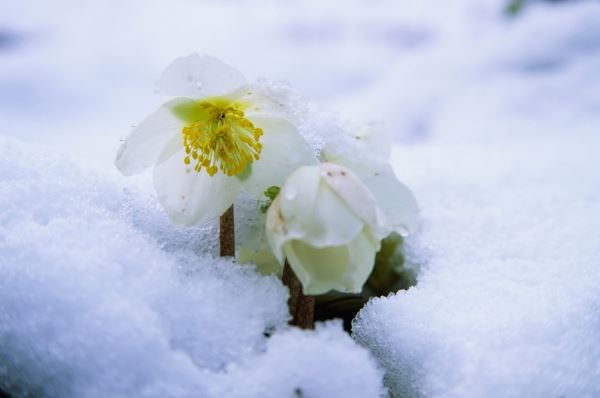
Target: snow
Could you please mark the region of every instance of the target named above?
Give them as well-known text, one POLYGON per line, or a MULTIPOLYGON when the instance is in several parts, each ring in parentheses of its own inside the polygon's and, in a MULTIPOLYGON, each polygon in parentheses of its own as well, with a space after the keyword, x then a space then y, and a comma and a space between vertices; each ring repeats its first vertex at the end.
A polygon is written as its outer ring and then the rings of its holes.
POLYGON ((388 370, 387 383, 397 395, 458 397, 469 396, 504 397, 537 396, 595 396, 599 395, 600 349, 597 336, 600 324, 599 252, 597 227, 600 223, 599 176, 594 167, 598 145, 581 148, 580 144, 561 141, 537 143, 535 160, 531 158, 531 147, 520 144, 488 147, 477 145, 430 145, 397 152, 422 204, 422 232, 411 240, 411 256, 420 260, 422 270, 416 287, 391 297, 373 300, 360 313, 353 326, 354 337, 373 351, 388 370), (407 167, 418 161, 422 170, 407 167), (474 171, 484 163, 485 170, 474 171))
POLYGON ((215 245, 202 249, 199 242, 212 242, 214 226, 183 230, 172 226, 155 203, 139 192, 131 192, 105 178, 80 171, 70 162, 45 155, 10 139, 3 139, 0 146, 1 203, 0 254, 0 386, 16 396, 106 397, 283 396, 299 389, 317 397, 328 397, 332 391, 363 391, 365 396, 377 397, 383 389, 380 372, 366 350, 359 348, 341 329, 341 324, 332 324, 313 332, 287 331, 287 291, 276 277, 262 277, 252 268, 239 266, 230 260, 214 258, 210 252, 215 245), (299 367, 311 370, 298 373, 299 367))
MULTIPOLYGON (((372 300, 353 322, 354 339, 369 347, 387 370, 386 383, 394 396, 450 397, 481 396, 489 397, 556 396, 594 397, 600 395, 600 269, 597 264, 600 254, 600 174, 596 168, 600 145, 598 113, 593 111, 600 103, 600 81, 597 77, 600 53, 595 45, 599 39, 600 8, 595 4, 581 2, 568 7, 533 9, 505 35, 474 39, 469 45, 477 62, 447 90, 439 90, 420 99, 423 103, 435 100, 437 109, 427 117, 428 127, 417 136, 403 135, 415 144, 395 149, 392 160, 399 175, 413 188, 423 211, 421 231, 409 241, 410 257, 422 266, 416 287, 389 297, 372 300)), ((427 76, 448 73, 446 64, 421 73, 427 76)))
MULTIPOLYGON (((33 0, 3 4, 0 20, 0 388, 17 395, 84 396, 383 397, 382 381, 393 396, 454 397, 591 397, 600 396, 600 174, 597 170, 600 120, 600 5, 594 1, 533 2, 512 20, 503 15, 504 0, 344 2, 306 0, 290 3, 271 1, 82 2, 33 0), (215 223, 186 230, 172 226, 156 202, 149 174, 124 180, 112 165, 120 137, 165 99, 152 90, 161 70, 176 57, 194 52, 210 53, 238 67, 251 81, 260 76, 288 80, 295 91, 314 101, 299 113, 306 136, 318 147, 329 143, 340 122, 357 129, 383 126, 396 143, 390 154, 396 174, 414 191, 421 208, 421 229, 406 244, 411 264, 420 265, 417 286, 392 296, 372 300, 353 323, 353 342, 336 322, 319 326, 314 333, 287 328, 286 290, 276 278, 261 276, 253 269, 215 258, 215 223)), ((371 143, 387 150, 387 138, 371 143)), ((271 91, 287 85, 264 83, 271 91)))
POLYGON ((371 355, 366 351, 358 350, 350 336, 341 330, 341 322, 331 322, 316 325, 317 336, 295 329, 276 335, 269 340, 266 354, 229 369, 227 384, 215 384, 219 387, 212 392, 218 397, 257 397, 274 398, 290 396, 299 397, 331 397, 340 395, 354 397, 377 397, 384 396, 385 392, 382 381, 382 371, 378 369, 371 355))

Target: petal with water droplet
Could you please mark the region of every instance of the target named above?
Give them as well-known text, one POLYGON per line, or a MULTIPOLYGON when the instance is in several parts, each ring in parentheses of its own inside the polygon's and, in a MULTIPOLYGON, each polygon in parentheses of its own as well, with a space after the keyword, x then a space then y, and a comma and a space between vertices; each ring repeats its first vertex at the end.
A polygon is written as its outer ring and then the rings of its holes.
POLYGON ((179 134, 182 127, 182 123, 172 111, 173 108, 183 103, 189 102, 189 99, 181 98, 176 98, 164 104, 134 128, 119 149, 116 157, 115 164, 122 174, 127 176, 136 174, 153 165, 157 162, 162 150, 173 137, 179 134))
POLYGON ((158 83, 158 87, 160 91, 166 94, 174 96, 181 96, 195 98, 199 98, 211 96, 223 96, 235 91, 248 84, 242 73, 217 58, 205 55, 192 54, 185 57, 178 58, 169 65, 163 73, 158 83))

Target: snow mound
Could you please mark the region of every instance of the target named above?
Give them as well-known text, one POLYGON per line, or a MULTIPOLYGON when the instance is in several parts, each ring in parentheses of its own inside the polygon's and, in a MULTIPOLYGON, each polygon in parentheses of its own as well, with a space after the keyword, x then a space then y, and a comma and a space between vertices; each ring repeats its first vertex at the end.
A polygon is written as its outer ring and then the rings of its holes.
MULTIPOLYGON (((269 391, 293 391, 296 385, 309 391, 331 382, 331 388, 342 389, 351 375, 364 374, 355 381, 363 386, 366 396, 376 397, 382 387, 381 376, 365 350, 356 346, 339 328, 326 327, 323 332, 311 336, 288 330, 287 291, 275 277, 262 277, 251 267, 241 267, 228 260, 213 257, 210 238, 207 250, 199 248, 206 237, 215 235, 213 226, 183 230, 172 226, 159 208, 143 195, 122 190, 118 184, 78 169, 73 164, 29 149, 14 140, 2 139, 0 143, 0 330, 0 389, 10 392, 14 397, 39 396, 83 397, 217 397, 212 392, 225 390, 248 397, 254 396, 250 385, 241 388, 237 381, 245 373, 270 381, 269 391), (295 335, 307 345, 305 357, 299 356, 295 335), (331 366, 317 368, 320 358, 331 366), (295 364, 296 359, 310 365, 305 368, 295 364), (338 355, 348 363, 334 362, 338 355), (244 367, 236 368, 235 363, 242 361, 244 367)), ((346 396, 353 396, 351 390, 339 390, 346 396)))
POLYGON ((361 343, 370 348, 387 370, 386 381, 394 396, 457 397, 474 396, 497 397, 536 397, 559 396, 595 397, 600 395, 600 279, 598 233, 600 226, 600 176, 594 167, 599 142, 598 138, 586 148, 575 142, 548 142, 535 145, 536 158, 531 158, 533 147, 431 146, 396 152, 404 164, 420 164, 423 169, 413 173, 417 196, 421 199, 423 222, 422 231, 410 241, 411 255, 423 264, 416 288, 389 297, 372 300, 359 314, 353 325, 353 335, 361 343))
POLYGON ((365 350, 359 350, 354 342, 342 329, 341 322, 329 322, 324 324, 317 324, 315 331, 302 331, 293 329, 275 336, 269 340, 267 350, 264 355, 255 358, 240 365, 234 365, 229 370, 229 379, 225 389, 221 388, 216 392, 215 396, 238 398, 259 397, 263 398, 298 397, 324 398, 333 397, 383 397, 387 395, 382 382, 382 371, 378 369, 371 355, 365 350))

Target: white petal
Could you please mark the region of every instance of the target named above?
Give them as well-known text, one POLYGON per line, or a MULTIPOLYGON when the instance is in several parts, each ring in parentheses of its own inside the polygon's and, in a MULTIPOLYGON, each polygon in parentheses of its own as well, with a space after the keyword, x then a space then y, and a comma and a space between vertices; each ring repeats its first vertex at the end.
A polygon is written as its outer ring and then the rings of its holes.
POLYGON ((295 240, 287 243, 284 248, 288 261, 294 272, 303 285, 304 294, 316 295, 325 293, 330 290, 335 289, 345 290, 342 282, 348 268, 349 258, 349 254, 346 246, 330 247, 317 249, 301 241, 295 240))
MULTIPOLYGON (((285 255, 283 251, 284 245, 289 241, 295 239, 301 239, 305 237, 306 233, 297 220, 303 217, 292 213, 285 217, 283 215, 282 203, 283 194, 280 193, 275 199, 267 211, 266 226, 267 239, 272 252, 282 266, 285 259, 285 255)), ((299 205, 305 205, 309 212, 312 207, 311 203, 316 199, 317 190, 314 188, 314 200, 309 199, 310 194, 303 196, 306 200, 298 201, 299 205)), ((298 214, 303 214, 301 209, 298 214)))
POLYGON ((378 161, 387 161, 390 157, 391 149, 393 144, 392 133, 391 129, 379 123, 371 121, 363 124, 354 129, 353 130, 351 135, 355 143, 360 151, 370 155, 369 157, 378 161))
POLYGON ((373 194, 355 173, 346 167, 331 163, 324 163, 320 165, 322 177, 327 183, 339 196, 353 212, 369 226, 378 239, 382 239, 390 232, 385 229, 385 221, 382 216, 382 212, 378 208, 378 204, 373 194))
POLYGON ((268 115, 273 117, 290 118, 293 112, 290 106, 289 101, 284 98, 277 98, 271 93, 267 92, 259 86, 250 85, 241 95, 238 99, 252 104, 252 106, 245 110, 246 117, 253 117, 263 115, 268 115))
POLYGON ((389 165, 385 165, 376 172, 372 173, 367 173, 361 176, 362 180, 376 198, 378 204, 383 210, 386 217, 386 221, 391 229, 404 236, 414 233, 418 227, 418 219, 419 209, 415 198, 410 190, 397 179, 392 169, 389 165))
POLYGON ((381 245, 379 240, 374 242, 366 230, 365 233, 358 235, 356 239, 348 245, 351 262, 349 269, 348 292, 360 293, 363 287, 374 267, 376 254, 379 250, 381 245))
MULTIPOLYGON (((325 182, 321 180, 315 204, 310 215, 295 220, 298 226, 304 233, 303 240, 309 244, 316 247, 322 247, 342 245, 347 243, 353 239, 359 234, 365 224, 325 182)), ((300 201, 303 197, 298 196, 297 200, 300 201)), ((287 214, 284 209, 284 216, 287 214)), ((293 229, 291 222, 290 229, 293 229)))
POLYGON ((174 96, 180 96, 196 98, 225 95, 234 91, 247 84, 246 80, 242 74, 232 67, 218 59, 210 56, 194 54, 187 56, 178 58, 167 67, 158 83, 159 90, 167 94, 174 96))
POLYGON ((261 274, 281 273, 282 265, 271 251, 266 233, 266 217, 261 210, 261 206, 253 199, 248 195, 241 194, 237 198, 235 204, 236 215, 241 215, 241 217, 235 216, 235 240, 240 243, 236 255, 236 260, 239 264, 254 263, 261 274))
POLYGON ((285 257, 283 253, 283 244, 292 239, 304 239, 308 233, 305 228, 305 223, 312 224, 313 214, 319 194, 320 183, 319 170, 318 166, 301 167, 290 175, 281 189, 280 193, 270 206, 267 215, 266 229, 268 238, 274 253, 282 263, 285 257))
POLYGON ((282 217, 281 206, 281 196, 279 194, 271 204, 266 215, 265 228, 268 240, 271 250, 282 266, 285 259, 285 257, 283 250, 283 245, 288 241, 287 228, 282 217))
POLYGON ((290 265, 303 285, 304 293, 314 295, 326 293, 330 290, 337 290, 343 292, 359 293, 374 267, 375 255, 378 249, 365 234, 360 234, 346 245, 323 248, 315 248, 301 241, 294 240, 287 243, 284 247, 290 265))
POLYGON ((321 183, 320 171, 318 166, 305 166, 299 168, 289 175, 277 198, 280 204, 282 216, 284 216, 286 223, 301 223, 305 220, 311 217, 314 208, 318 197, 318 193, 321 183))
MULTIPOLYGON (((325 181, 322 174, 322 165, 302 167, 292 173, 286 181, 277 199, 277 205, 271 212, 278 211, 276 222, 285 225, 285 229, 281 227, 276 230, 286 236, 274 238, 273 241, 278 240, 278 247, 290 239, 301 239, 315 247, 319 247, 343 245, 355 238, 358 233, 362 230, 365 223, 331 187, 325 181)), ((348 175, 347 179, 350 184, 361 181, 352 181, 348 175)))
POLYGON ((392 141, 391 130, 377 123, 371 122, 363 125, 348 126, 337 134, 331 134, 325 137, 326 143, 321 154, 323 160, 343 165, 353 170, 360 168, 368 167, 372 164, 387 162, 389 158, 392 145, 392 141))
POLYGON ((197 172, 191 167, 184 164, 185 153, 182 149, 173 155, 168 156, 168 151, 165 152, 165 158, 161 158, 154 172, 154 184, 160 202, 173 222, 182 225, 191 225, 203 222, 211 218, 219 216, 232 205, 240 190, 239 182, 234 178, 228 177, 218 171, 212 178, 203 170, 197 172))
POLYGON ((173 113, 171 110, 174 106, 190 100, 182 98, 176 98, 164 104, 137 126, 132 131, 119 148, 115 162, 115 164, 122 174, 129 176, 140 172, 156 163, 163 149, 171 139, 181 131, 182 123, 173 113))
POLYGON ((313 151, 300 134, 295 126, 284 118, 261 115, 256 115, 250 119, 255 126, 263 129, 264 134, 260 141, 263 146, 260 159, 251 164, 251 173, 242 183, 244 189, 257 198, 264 198, 264 190, 271 186, 282 186, 285 180, 291 172, 301 166, 316 164, 317 160, 313 151))

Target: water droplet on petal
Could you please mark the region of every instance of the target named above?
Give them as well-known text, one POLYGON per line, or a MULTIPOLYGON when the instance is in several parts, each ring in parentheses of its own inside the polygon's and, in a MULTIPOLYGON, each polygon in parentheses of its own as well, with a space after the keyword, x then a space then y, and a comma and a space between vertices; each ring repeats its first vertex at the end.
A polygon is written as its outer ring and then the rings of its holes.
POLYGON ((194 81, 194 79, 193 75, 189 75, 186 77, 187 81, 192 82, 194 81))
POLYGON ((198 89, 201 89, 203 85, 204 84, 200 81, 195 81, 195 84, 198 89))
POLYGON ((285 199, 289 200, 293 200, 296 198, 297 194, 297 190, 295 186, 291 185, 288 186, 287 185, 284 191, 284 195, 285 199))

